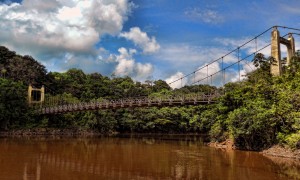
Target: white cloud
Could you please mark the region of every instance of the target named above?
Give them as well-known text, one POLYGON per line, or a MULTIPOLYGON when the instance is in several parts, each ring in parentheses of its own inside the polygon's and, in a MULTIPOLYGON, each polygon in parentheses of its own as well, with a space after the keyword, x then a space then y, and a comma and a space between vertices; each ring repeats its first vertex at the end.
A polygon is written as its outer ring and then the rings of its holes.
POLYGON ((90 53, 94 51, 94 46, 102 35, 107 34, 116 35, 121 31, 123 24, 131 10, 132 4, 125 0, 96 1, 96 0, 87 1, 71 0, 47 0, 43 1, 35 0, 24 0, 22 4, 14 3, 9 5, 3 4, 0 5, 0 43, 21 53, 25 53, 29 52, 34 56, 57 53, 57 54, 69 52, 78 53, 90 53))
POLYGON ((119 59, 118 62, 119 63, 116 68, 115 73, 116 75, 121 76, 130 76, 133 72, 135 63, 134 60, 130 59, 129 60, 127 59, 119 59))
POLYGON ((144 80, 150 77, 151 77, 152 74, 154 70, 153 66, 149 63, 144 64, 140 63, 137 63, 136 70, 136 76, 135 78, 139 80, 144 80))
POLYGON ((103 48, 96 49, 96 45, 104 35, 116 36, 121 32, 124 23, 127 19, 135 5, 127 0, 46 0, 42 1, 38 0, 23 0, 22 3, 14 3, 0 4, 0 44, 5 46, 21 54, 29 54, 40 61, 52 71, 65 71, 70 68, 79 68, 88 73, 95 72, 101 72, 102 74, 109 75, 114 71, 120 75, 132 75, 137 79, 142 79, 153 72, 153 66, 148 63, 144 64, 135 62, 132 57, 136 50, 120 49, 119 55, 110 54, 103 48))
POLYGON ((215 24, 222 23, 224 20, 224 18, 220 15, 218 11, 211 9, 206 9, 193 8, 186 10, 184 13, 185 16, 190 19, 194 21, 198 21, 210 24, 215 24))
POLYGON ((144 64, 140 63, 136 63, 134 59, 133 60, 133 56, 136 52, 136 50, 134 49, 127 50, 127 49, 123 47, 118 50, 119 51, 119 55, 113 55, 110 57, 114 57, 114 61, 117 62, 117 65, 114 71, 115 75, 120 76, 128 76, 132 77, 137 80, 144 80, 150 76, 151 76, 154 70, 153 66, 149 63, 144 64))
POLYGON ((185 76, 184 75, 182 72, 178 72, 176 73, 173 75, 172 75, 166 79, 165 80, 170 86, 170 87, 174 89, 176 88, 180 88, 186 85, 187 83, 187 79, 185 78, 181 78, 185 76), (174 82, 175 81, 177 82, 174 82))
POLYGON ((214 62, 216 63, 208 64, 207 64, 203 66, 198 68, 199 70, 195 73, 195 77, 189 77, 191 78, 195 78, 191 81, 199 82, 197 81, 201 81, 198 83, 205 84, 210 84, 212 80, 213 77, 210 76, 212 76, 216 77, 218 75, 214 73, 216 73, 221 70, 220 65, 218 62, 214 62))
POLYGON ((132 27, 129 32, 124 32, 120 34, 120 37, 123 37, 134 42, 136 45, 143 49, 143 52, 147 54, 148 53, 153 53, 157 52, 160 48, 160 46, 156 41, 155 37, 150 37, 149 38, 146 32, 142 32, 139 27, 132 27))
POLYGON ((136 52, 135 50, 131 50, 127 51, 127 49, 123 47, 118 50, 120 54, 121 55, 116 56, 116 57, 115 61, 118 62, 118 65, 116 66, 115 73, 118 76, 129 76, 133 73, 135 64, 134 60, 132 59, 132 55, 136 52))

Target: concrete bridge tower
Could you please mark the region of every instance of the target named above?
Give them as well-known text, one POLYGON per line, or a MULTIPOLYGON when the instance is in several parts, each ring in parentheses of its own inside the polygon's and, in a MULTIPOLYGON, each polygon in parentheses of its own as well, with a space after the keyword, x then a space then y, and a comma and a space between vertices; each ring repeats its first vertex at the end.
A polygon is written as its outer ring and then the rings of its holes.
POLYGON ((271 65, 271 74, 274 76, 280 76, 282 73, 282 68, 281 55, 280 44, 282 44, 286 45, 287 49, 287 61, 286 65, 290 65, 292 56, 295 54, 295 42, 293 37, 292 34, 289 34, 288 39, 286 39, 282 37, 280 37, 280 34, 277 28, 278 27, 274 27, 271 34, 271 56, 276 59, 277 62, 276 65, 271 65))

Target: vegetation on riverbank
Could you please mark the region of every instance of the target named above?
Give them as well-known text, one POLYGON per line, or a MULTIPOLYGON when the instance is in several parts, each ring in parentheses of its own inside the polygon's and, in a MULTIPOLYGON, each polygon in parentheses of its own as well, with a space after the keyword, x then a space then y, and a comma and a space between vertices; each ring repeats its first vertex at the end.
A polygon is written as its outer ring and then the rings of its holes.
POLYGON ((4 47, 0 47, 0 68, 1 72, 0 85, 1 92, 0 97, 0 126, 2 130, 37 128, 66 128, 90 130, 102 133, 120 132, 167 133, 202 133, 209 134, 212 140, 223 141, 227 138, 231 138, 238 149, 258 150, 267 148, 274 144, 282 144, 294 148, 300 148, 300 55, 299 51, 292 60, 292 64, 285 68, 283 76, 273 78, 269 72, 270 64, 274 62, 272 58, 266 58, 261 54, 257 54, 253 62, 258 68, 247 75, 246 79, 240 82, 226 84, 222 89, 205 85, 186 86, 180 89, 172 90, 164 80, 151 81, 149 80, 144 83, 134 81, 129 77, 105 77, 98 73, 86 74, 81 69, 71 69, 64 73, 52 72, 47 72, 45 67, 29 56, 20 56, 4 47), (217 90, 226 92, 216 104, 194 106, 126 109, 69 113, 52 116, 38 116, 26 105, 27 85, 30 83, 35 86, 45 85, 50 96, 72 102, 81 101, 88 101, 98 99, 115 99, 140 96, 157 96, 167 94, 205 92, 209 93, 217 90))

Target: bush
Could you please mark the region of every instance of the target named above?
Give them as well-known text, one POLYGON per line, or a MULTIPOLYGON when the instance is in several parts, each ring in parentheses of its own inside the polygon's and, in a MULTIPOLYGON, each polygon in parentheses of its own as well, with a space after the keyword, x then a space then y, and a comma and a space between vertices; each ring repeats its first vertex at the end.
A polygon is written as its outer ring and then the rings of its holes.
POLYGON ((300 130, 299 132, 288 135, 285 137, 285 140, 288 146, 294 149, 300 149, 300 130))

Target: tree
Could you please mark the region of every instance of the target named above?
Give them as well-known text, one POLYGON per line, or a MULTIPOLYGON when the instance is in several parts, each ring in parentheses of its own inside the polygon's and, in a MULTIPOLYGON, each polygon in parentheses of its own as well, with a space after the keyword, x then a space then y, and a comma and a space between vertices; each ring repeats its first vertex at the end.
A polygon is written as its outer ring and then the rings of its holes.
POLYGON ((30 56, 24 55, 26 56, 22 56, 18 55, 14 52, 10 51, 6 48, 1 46, 0 49, 0 70, 1 68, 2 77, 6 76, 6 77, 11 79, 15 81, 21 81, 25 83, 26 84, 38 85, 42 85, 42 83, 46 81, 46 74, 47 72, 45 67, 30 56))
POLYGON ((252 61, 254 65, 257 69, 251 72, 246 75, 248 79, 247 83, 252 83, 254 84, 259 82, 260 81, 264 82, 265 83, 271 83, 272 79, 271 68, 272 65, 277 65, 277 60, 272 57, 266 58, 263 54, 259 53, 258 54, 257 53, 252 61))
POLYGON ((0 64, 5 66, 9 60, 13 58, 16 54, 14 51, 11 51, 7 48, 3 46, 0 46, 0 64))
POLYGON ((8 130, 9 129, 18 127, 22 126, 24 127, 28 121, 29 121, 33 118, 27 103, 27 86, 20 82, 13 82, 12 80, 0 78, 0 129, 8 130))
POLYGON ((154 85, 152 87, 153 92, 159 92, 163 90, 171 90, 171 88, 165 81, 161 80, 158 80, 153 82, 154 85))
POLYGON ((270 71, 270 70, 271 65, 277 65, 277 63, 276 59, 272 57, 266 58, 265 57, 263 54, 259 53, 257 54, 256 54, 253 60, 253 62, 254 66, 258 68, 258 67, 263 70, 266 71, 270 71))

